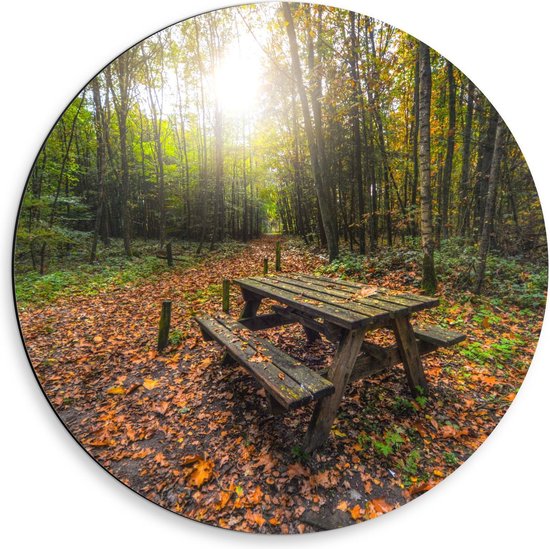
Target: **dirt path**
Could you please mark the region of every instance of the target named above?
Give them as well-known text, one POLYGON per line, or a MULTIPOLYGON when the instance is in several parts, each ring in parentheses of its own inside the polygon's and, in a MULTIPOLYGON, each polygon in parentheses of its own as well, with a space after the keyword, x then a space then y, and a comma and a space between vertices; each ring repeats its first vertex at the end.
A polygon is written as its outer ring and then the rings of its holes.
MULTIPOLYGON (((267 415, 263 391, 237 366, 220 367, 221 350, 216 344, 203 342, 191 317, 197 313, 220 309, 220 280, 261 273, 263 256, 274 256, 274 240, 268 237, 251 243, 235 256, 217 256, 192 269, 171 271, 154 280, 84 298, 60 301, 41 309, 27 309, 20 317, 29 354, 45 392, 66 425, 88 452, 118 479, 147 498, 175 512, 211 524, 241 530, 279 533, 304 532, 349 524, 382 514, 422 493, 449 474, 475 450, 496 425, 523 379, 526 368, 497 373, 466 358, 457 350, 443 350, 425 359, 428 381, 432 390, 429 398, 412 400, 407 391, 401 366, 374 379, 357 382, 347 393, 328 444, 314 456, 305 456, 300 446, 311 412, 311 406, 281 418, 267 415), (164 298, 173 300, 173 344, 161 357, 155 352, 159 305, 164 298)), ((314 368, 323 364, 331 345, 325 341, 308 346, 299 327, 288 327, 265 334, 314 368)), ((322 264, 322 259, 288 243, 284 249, 283 270, 310 272, 322 264)), ((517 348, 515 357, 529 364, 536 340, 517 348)), ((493 334, 505 329, 524 336, 519 327, 504 323, 493 334)), ((232 291, 231 312, 240 310, 240 297, 232 291)), ((402 287, 399 277, 381 281, 394 287, 402 287)), ((444 312, 458 306, 450 300, 444 312)))

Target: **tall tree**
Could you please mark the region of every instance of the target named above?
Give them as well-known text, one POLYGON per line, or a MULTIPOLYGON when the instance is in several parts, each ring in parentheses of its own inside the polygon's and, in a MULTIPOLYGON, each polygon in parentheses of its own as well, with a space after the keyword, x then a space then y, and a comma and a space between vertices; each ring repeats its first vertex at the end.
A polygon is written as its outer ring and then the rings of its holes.
POLYGON ((133 82, 135 50, 127 50, 116 59, 112 65, 116 78, 116 89, 113 84, 110 65, 106 70, 106 75, 111 91, 115 106, 118 122, 120 146, 121 188, 121 216, 124 247, 126 255, 131 258, 131 237, 130 196, 130 176, 128 142, 128 116, 130 109, 130 95, 133 82))
POLYGON ((459 199, 457 211, 458 213, 458 231, 461 236, 465 236, 469 222, 470 208, 471 200, 468 196, 468 192, 470 187, 470 169, 472 130, 475 88, 471 80, 468 79, 468 95, 466 116, 463 133, 462 158, 462 163, 461 176, 459 190, 459 199))
POLYGON ((298 50, 294 21, 289 4, 285 2, 282 6, 283 13, 287 23, 286 28, 290 46, 292 70, 296 84, 301 103, 305 129, 310 155, 313 176, 322 224, 326 235, 330 261, 334 260, 339 254, 338 235, 335 217, 332 212, 330 192, 325 179, 326 175, 321 168, 321 160, 318 153, 317 144, 311 119, 309 103, 304 84, 298 50))
POLYGON ((421 201, 421 228, 423 260, 422 287, 429 293, 434 293, 437 287, 437 281, 434 263, 434 247, 432 213, 431 176, 430 116, 431 110, 431 72, 430 49, 425 43, 418 42, 420 67, 419 84, 419 157, 421 201))
POLYGON ((99 81, 99 77, 95 77, 92 81, 92 89, 94 108, 94 124, 97 144, 96 151, 97 187, 97 205, 95 222, 90 253, 90 263, 96 262, 97 244, 103 218, 105 196, 105 174, 106 152, 105 133, 106 123, 104 110, 102 105, 99 81))
POLYGON ((483 219, 483 223, 479 249, 479 257, 477 274, 477 278, 475 286, 475 292, 480 294, 485 276, 486 262, 490 244, 495 212, 496 198, 502 152, 502 147, 504 132, 504 122, 498 114, 494 146, 485 202, 485 209, 483 219))
POLYGON ((443 174, 442 185, 441 216, 441 229, 443 239, 447 238, 449 230, 449 201, 451 186, 451 179, 452 173, 455 142, 456 122, 456 86, 454 74, 454 66, 447 60, 448 94, 448 98, 449 111, 445 162, 443 174))

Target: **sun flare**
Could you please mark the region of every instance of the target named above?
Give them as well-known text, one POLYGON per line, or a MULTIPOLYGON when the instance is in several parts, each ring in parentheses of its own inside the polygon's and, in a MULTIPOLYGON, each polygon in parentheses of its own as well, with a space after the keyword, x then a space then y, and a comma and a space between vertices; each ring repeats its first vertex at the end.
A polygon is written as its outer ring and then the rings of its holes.
POLYGON ((257 106, 261 73, 261 68, 256 49, 252 49, 247 52, 236 48, 229 51, 223 59, 214 74, 214 84, 216 96, 222 109, 226 114, 241 115, 252 111, 257 106))

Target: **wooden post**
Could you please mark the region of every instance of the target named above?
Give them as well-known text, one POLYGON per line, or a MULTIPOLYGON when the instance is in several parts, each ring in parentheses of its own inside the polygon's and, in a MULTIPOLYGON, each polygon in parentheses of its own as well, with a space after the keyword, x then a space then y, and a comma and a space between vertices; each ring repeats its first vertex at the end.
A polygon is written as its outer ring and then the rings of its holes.
POLYGON ((264 257, 263 262, 263 272, 264 276, 268 274, 268 258, 266 257, 264 257))
POLYGON ((281 271, 281 246, 280 241, 276 241, 276 252, 275 265, 275 269, 277 272, 281 271))
POLYGON ((223 312, 228 313, 229 313, 230 303, 230 282, 228 279, 224 279, 222 283, 222 308, 223 312))
POLYGON ((167 262, 169 267, 173 267, 173 262, 172 245, 170 240, 166 245, 166 250, 167 262))
POLYGON ((169 334, 171 317, 171 309, 172 303, 169 299, 165 301, 163 301, 161 315, 159 325, 158 341, 157 348, 158 352, 162 352, 168 343, 169 334))

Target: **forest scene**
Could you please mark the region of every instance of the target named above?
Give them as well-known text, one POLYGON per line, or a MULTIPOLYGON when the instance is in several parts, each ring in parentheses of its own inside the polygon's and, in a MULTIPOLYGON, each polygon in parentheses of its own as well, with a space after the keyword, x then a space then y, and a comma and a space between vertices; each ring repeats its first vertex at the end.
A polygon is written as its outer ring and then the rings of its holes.
POLYGON ((459 467, 487 438, 511 404, 527 372, 538 341, 547 296, 547 248, 544 221, 535 185, 519 146, 493 105, 457 67, 416 38, 366 15, 317 4, 272 2, 221 9, 170 26, 125 51, 90 81, 62 113, 39 152, 23 193, 14 246, 14 279, 17 310, 26 350, 42 389, 66 427, 89 454, 116 478, 157 505, 203 523, 246 532, 293 534, 332 529, 375 518, 427 492, 459 467), (281 400, 253 369, 278 358, 335 391, 299 405, 281 400), (328 321, 349 317, 350 335, 364 314, 379 306, 388 318, 361 331, 357 346, 371 346, 373 364, 397 356, 395 368, 375 368, 365 377, 354 376, 355 346, 340 383, 335 365, 347 351, 345 332, 328 321), (253 331, 234 353, 208 336, 198 318, 223 312, 253 331), (462 337, 436 343, 420 332, 406 343, 409 315, 416 326, 432 325, 462 337), (245 283, 274 293, 254 298, 245 283), (317 304, 321 315, 299 316, 317 304), (171 306, 168 320, 160 315, 166 302, 171 306))

